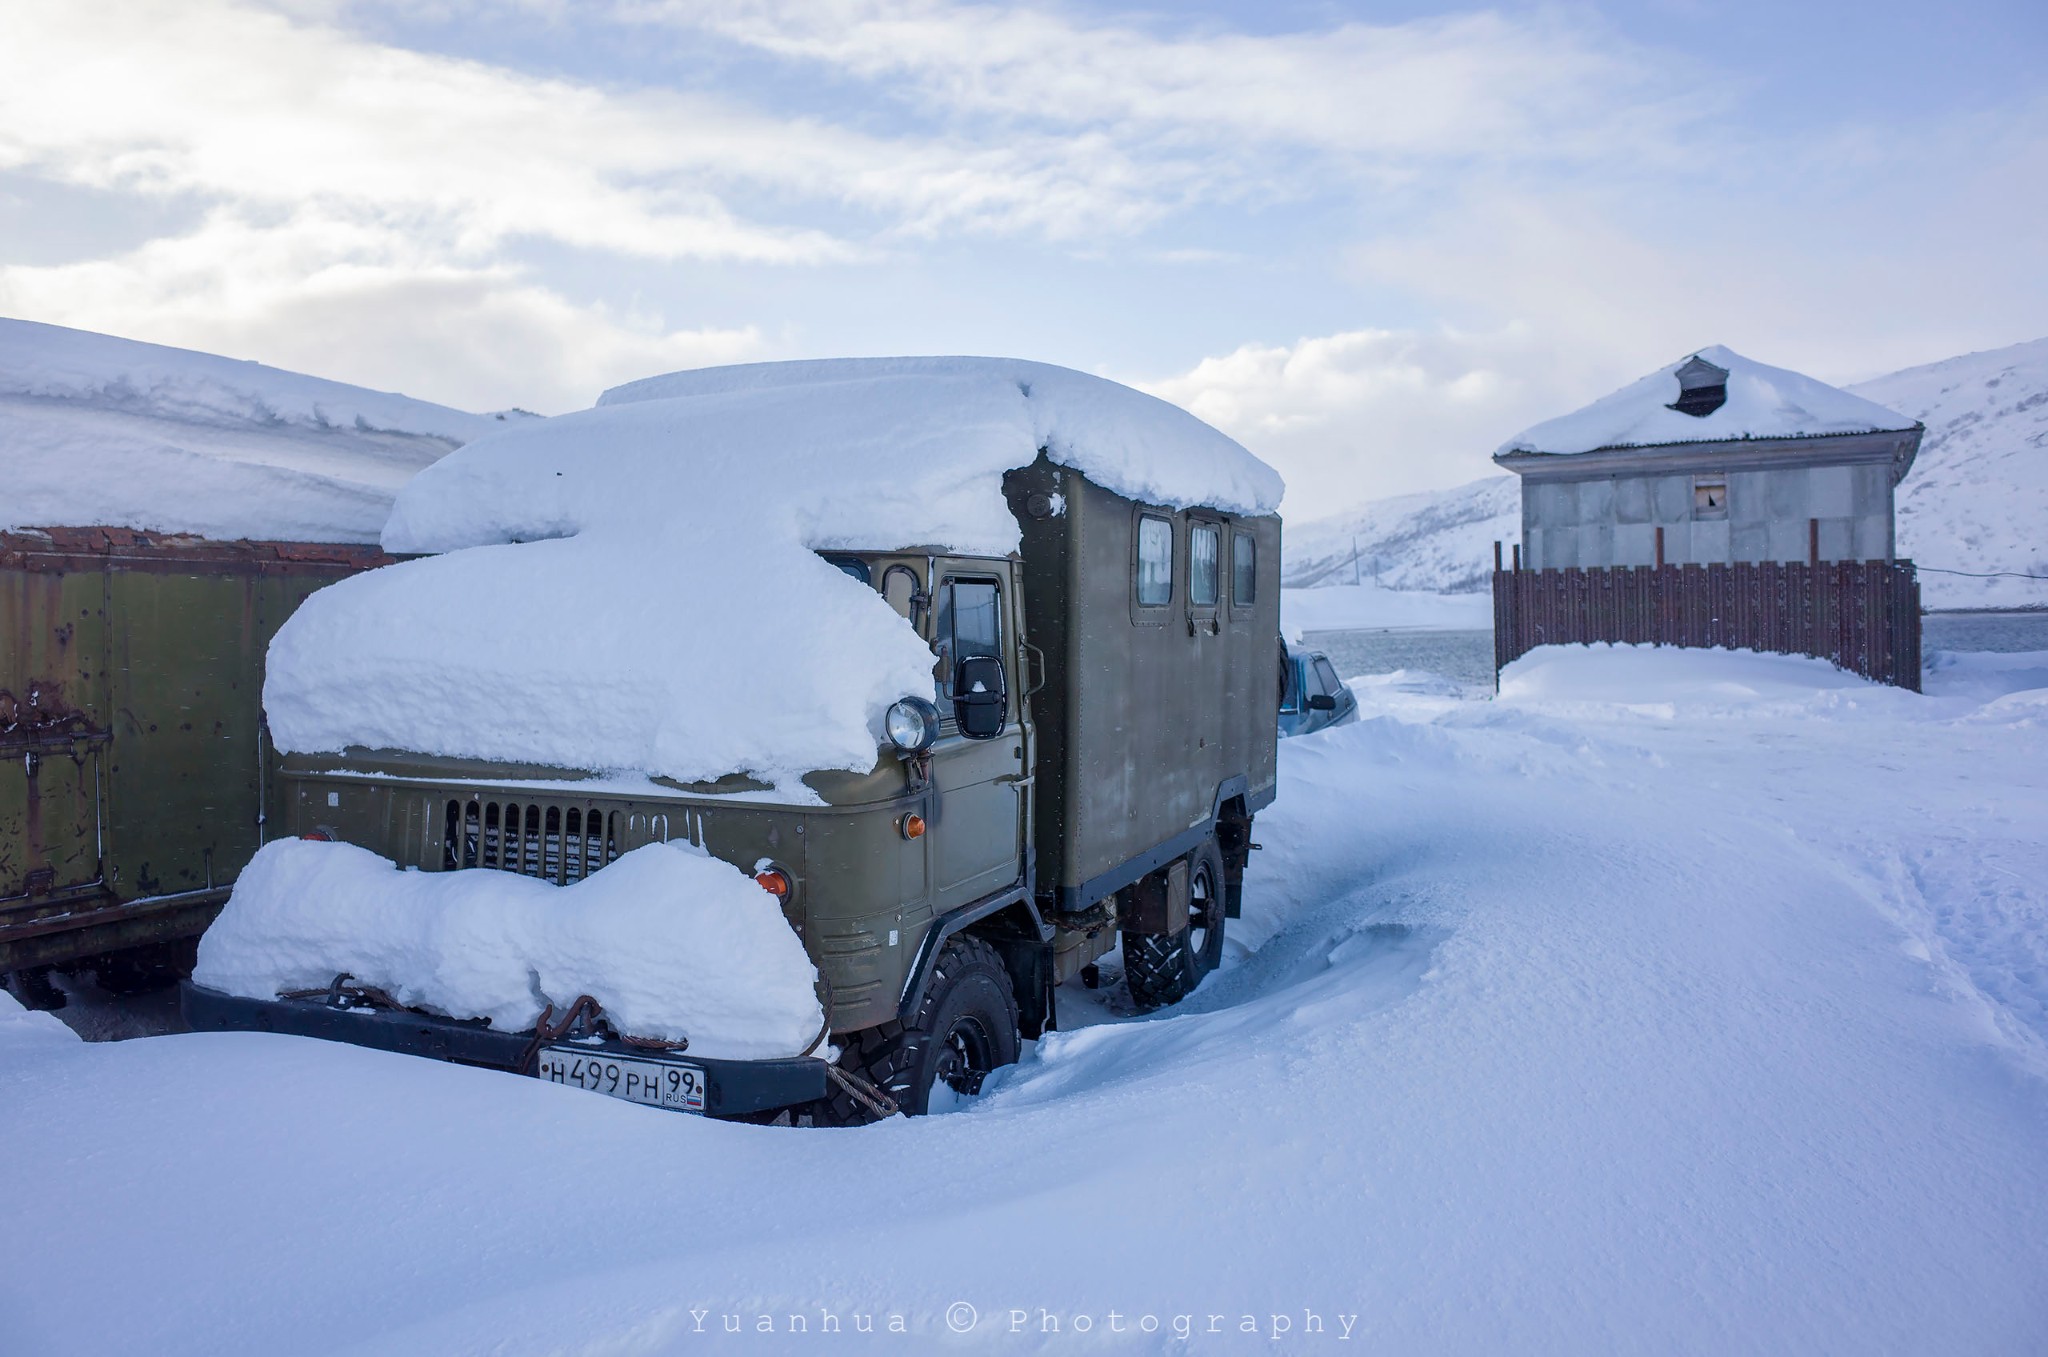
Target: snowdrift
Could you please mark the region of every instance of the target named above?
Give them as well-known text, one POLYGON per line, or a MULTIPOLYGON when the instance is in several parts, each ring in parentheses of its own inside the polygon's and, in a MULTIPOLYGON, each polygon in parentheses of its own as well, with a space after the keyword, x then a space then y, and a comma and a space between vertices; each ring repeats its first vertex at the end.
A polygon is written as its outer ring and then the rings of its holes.
POLYGON ((375 542, 398 489, 420 469, 468 441, 504 425, 497 419, 241 361, 30 322, 0 319, 0 471, 8 490, 0 505, 0 528, 106 525, 224 539, 375 542))
POLYGON ((881 596, 820 560, 817 549, 931 546, 1001 555, 1019 540, 1000 487, 1003 473, 1045 455, 1121 493, 1156 503, 1267 513, 1284 490, 1279 476, 1234 442, 1176 407, 1111 382, 1044 365, 996 359, 936 358, 755 365, 669 375, 610 392, 599 408, 500 432, 427 469, 401 493, 382 541, 390 551, 447 553, 351 578, 316 595, 284 626, 271 649, 265 703, 279 747, 310 752, 362 746, 694 780, 745 771, 799 800, 806 771, 873 767, 884 708, 900 696, 930 692, 932 654, 881 596))
POLYGON ((550 1002, 561 1015, 582 993, 595 997, 621 1033, 671 1040, 687 1037, 692 1054, 757 1060, 802 1055, 823 1025, 812 966, 774 901, 748 875, 686 844, 645 845, 566 888, 505 871, 403 872, 374 853, 348 844, 286 840, 265 845, 240 876, 226 908, 201 939, 195 982, 233 995, 268 1000, 285 990, 322 987, 343 971, 411 1006, 454 1017, 486 1017, 501 1031, 528 1031, 550 1002))

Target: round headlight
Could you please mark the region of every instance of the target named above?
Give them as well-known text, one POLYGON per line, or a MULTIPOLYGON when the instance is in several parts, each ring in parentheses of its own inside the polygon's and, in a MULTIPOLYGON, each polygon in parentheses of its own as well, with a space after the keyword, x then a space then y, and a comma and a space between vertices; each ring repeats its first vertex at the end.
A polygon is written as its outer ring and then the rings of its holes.
POLYGON ((906 697, 889 706, 885 719, 885 734, 901 754, 915 754, 929 748, 936 739, 940 720, 938 710, 930 701, 917 697, 906 697))

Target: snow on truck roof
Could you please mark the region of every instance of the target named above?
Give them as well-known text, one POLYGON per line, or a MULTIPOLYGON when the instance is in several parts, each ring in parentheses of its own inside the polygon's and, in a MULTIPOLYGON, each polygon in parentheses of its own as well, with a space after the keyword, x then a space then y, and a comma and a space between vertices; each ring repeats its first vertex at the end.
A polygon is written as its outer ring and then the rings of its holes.
POLYGON ((1678 360, 1577 411, 1536 424, 1504 443, 1494 454, 1497 459, 1512 454, 1573 455, 1601 450, 1703 442, 1812 437, 1880 431, 1906 431, 1915 427, 1915 421, 1875 403, 1793 371, 1760 364, 1722 346, 1710 346, 1678 360), (1722 400, 1687 401, 1686 394, 1711 392, 1717 385, 1725 388, 1722 400))
POLYGON ((0 319, 0 475, 8 488, 0 500, 0 529, 111 526, 213 538, 374 543, 399 488, 423 466, 502 424, 493 418, 239 360, 26 321, 0 319))
POLYGON ((887 705, 931 688, 932 654, 883 597, 820 559, 818 550, 930 546, 999 555, 1018 545, 1018 528, 1001 494, 1001 475, 1046 455, 1114 491, 1153 503, 1265 514, 1279 504, 1280 476, 1226 436, 1175 406, 1103 379, 1047 365, 1002 359, 924 358, 761 364, 670 374, 609 391, 598 407, 486 436, 424 471, 400 494, 382 540, 395 553, 441 553, 345 580, 313 596, 272 645, 265 701, 279 746, 307 753, 365 747, 697 780, 745 771, 800 799, 806 771, 872 768, 887 705))

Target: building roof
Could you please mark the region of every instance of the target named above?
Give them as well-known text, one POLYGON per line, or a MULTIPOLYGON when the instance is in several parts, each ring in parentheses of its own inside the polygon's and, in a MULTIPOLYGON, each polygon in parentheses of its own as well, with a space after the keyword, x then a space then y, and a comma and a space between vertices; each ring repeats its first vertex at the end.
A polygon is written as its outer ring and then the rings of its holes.
POLYGON ((1920 427, 1912 419, 1799 373, 1758 363, 1719 345, 1692 353, 1577 411, 1533 425, 1505 443, 1494 454, 1496 461, 1517 454, 1569 456, 1600 451, 1754 440, 1822 437, 1875 432, 1906 432, 1920 427))

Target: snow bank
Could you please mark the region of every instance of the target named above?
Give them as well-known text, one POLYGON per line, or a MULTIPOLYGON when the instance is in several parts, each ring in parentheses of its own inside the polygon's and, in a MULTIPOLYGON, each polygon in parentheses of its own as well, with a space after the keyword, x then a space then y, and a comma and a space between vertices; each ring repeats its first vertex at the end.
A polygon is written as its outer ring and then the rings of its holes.
POLYGON ((801 1055, 822 1024, 812 965, 773 900, 742 872, 686 845, 652 844, 626 854, 586 880, 563 887, 507 872, 402 873, 388 860, 350 844, 284 840, 265 845, 242 873, 224 911, 202 937, 194 981, 228 993, 269 1000, 282 990, 325 986, 342 970, 407 1004, 455 1017, 487 1017, 500 1030, 529 1031, 548 1002, 560 1013, 586 992, 598 1000, 617 1029, 636 1036, 688 1040, 690 1052, 708 1057, 765 1058, 801 1055))
POLYGON ((1757 363, 1719 345, 1686 356, 1575 412, 1534 425, 1503 444, 1494 456, 1512 453, 1577 454, 1603 449, 1691 442, 1817 436, 1912 428, 1915 421, 1877 404, 1798 373, 1757 363), (1728 371, 1726 403, 1702 418, 1668 408, 1680 395, 1675 371, 1696 356, 1728 371))
POLYGON ((79 1038, 60 1020, 52 1014, 27 1010, 10 994, 0 990, 0 1058, 10 1058, 20 1055, 78 1044, 79 1038))
POLYGON ((1000 554, 1016 547, 1018 530, 1000 491, 1004 471, 1032 463, 1040 449, 1115 489, 1154 501, 1267 511, 1281 496, 1280 478, 1229 439, 1173 406, 1107 381, 1043 365, 984 359, 904 359, 744 366, 660 377, 609 393, 603 406, 485 438, 424 472, 401 493, 383 540, 391 551, 450 553, 355 577, 316 594, 282 629, 271 649, 265 703, 280 747, 333 752, 355 745, 699 780, 744 770, 797 797, 805 771, 873 767, 884 708, 900 696, 931 691, 931 652, 879 595, 819 560, 815 548, 929 545, 1000 554))
POLYGON ((1923 689, 1930 695, 1969 697, 1984 700, 2048 688, 2048 651, 2014 652, 1961 652, 1937 651, 1926 656, 1923 689))
POLYGON ((1536 648, 1501 670, 1498 701, 1511 704, 1611 704, 1636 708, 1685 709, 1696 716, 1710 709, 1810 701, 1817 692, 1852 689, 1880 700, 1895 692, 1815 657, 1727 649, 1596 643, 1536 648))
POLYGON ((1449 594, 1383 589, 1374 585, 1346 585, 1282 590, 1282 629, 1291 637, 1314 631, 1390 628, 1445 630, 1485 630, 1492 626, 1491 596, 1476 594, 1449 594))
POLYGON ((1279 747, 1280 800, 1264 813, 1223 967, 1169 1013, 1048 1034, 964 1112, 824 1134, 705 1122, 528 1079, 313 1040, 227 1032, 60 1047, 0 1064, 0 1198, 35 1237, 0 1269, 8 1353, 233 1357, 245 1354, 833 1353, 1459 1354, 2038 1353, 2048 1255, 2048 723, 2038 712, 1927 720, 1945 701, 1910 696, 1866 725, 1733 705, 1702 720, 1582 718, 1509 702, 1430 700, 1378 678, 1359 684, 1364 720, 1279 747), (1189 1241, 1216 1237, 1220 1221, 1240 1243, 1228 1268, 1189 1268, 1189 1241), (721 1345, 726 1315, 751 1336, 765 1314, 775 1334, 721 1345), (1076 1266, 1077 1235, 1116 1267, 1076 1266))
POLYGON ((8 487, 0 505, 0 528, 106 525, 232 539, 375 542, 396 491, 419 470, 454 448, 504 424, 492 418, 241 361, 24 321, 0 319, 0 476, 8 487))

